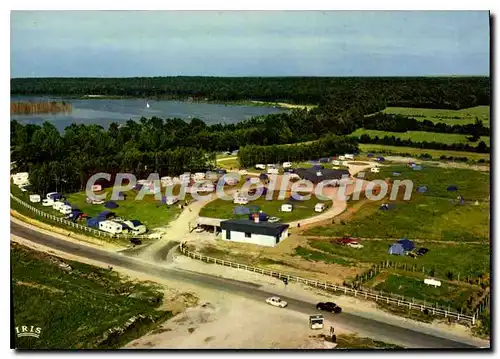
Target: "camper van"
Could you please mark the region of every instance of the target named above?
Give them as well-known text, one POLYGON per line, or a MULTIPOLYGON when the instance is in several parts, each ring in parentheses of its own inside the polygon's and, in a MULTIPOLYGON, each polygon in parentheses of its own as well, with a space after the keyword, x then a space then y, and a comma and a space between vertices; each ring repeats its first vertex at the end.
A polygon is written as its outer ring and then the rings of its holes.
POLYGON ((266 168, 267 167, 263 164, 256 164, 255 167, 257 169, 265 170, 266 168))
POLYGON ((41 202, 41 198, 40 195, 36 194, 34 194, 29 196, 30 202, 35 203, 37 203, 41 202))
POLYGON ((140 221, 136 220, 131 220, 129 221, 124 221, 125 224, 130 228, 131 232, 135 235, 140 235, 146 233, 147 229, 145 225, 143 225, 140 221))
POLYGON ((72 207, 69 205, 67 205, 63 204, 63 205, 59 210, 59 212, 65 215, 71 214, 72 212, 72 207))
POLYGON ((380 169, 381 168, 376 167, 372 167, 371 170, 371 172, 375 173, 379 173, 380 169))
POLYGON ((288 203, 284 204, 282 204, 281 207, 281 211, 284 212, 292 212, 293 210, 293 205, 288 203))
POLYGON ((354 160, 354 155, 352 154, 346 154, 344 155, 345 159, 350 160, 354 160))
POLYGON ((42 204, 42 206, 49 207, 53 206, 54 202, 52 199, 43 199, 42 204))
POLYGON ((114 234, 118 234, 122 233, 123 229, 123 228, 122 224, 109 220, 106 220, 99 222, 99 229, 105 232, 111 233, 114 234))
POLYGON ((245 205, 249 203, 249 201, 247 197, 239 196, 240 197, 236 197, 233 201, 233 203, 238 204, 245 205))
POLYGON ((268 168, 267 170, 267 174, 274 175, 275 175, 279 174, 279 170, 275 168, 268 168))
POLYGON ((282 166, 284 168, 290 168, 292 167, 292 163, 290 162, 284 162, 282 166))
POLYGON ((64 203, 59 201, 55 201, 54 203, 53 201, 52 208, 57 211, 61 211, 61 210, 65 205, 64 203))
POLYGON ((322 212, 328 207, 323 203, 317 203, 314 208, 315 212, 322 212))

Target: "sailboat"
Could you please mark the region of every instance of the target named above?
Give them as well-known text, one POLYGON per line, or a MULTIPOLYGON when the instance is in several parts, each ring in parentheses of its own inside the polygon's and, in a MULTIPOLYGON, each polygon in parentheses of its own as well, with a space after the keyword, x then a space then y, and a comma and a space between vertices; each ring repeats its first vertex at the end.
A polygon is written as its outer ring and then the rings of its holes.
POLYGON ((148 102, 146 102, 146 108, 150 108, 150 106, 148 102))

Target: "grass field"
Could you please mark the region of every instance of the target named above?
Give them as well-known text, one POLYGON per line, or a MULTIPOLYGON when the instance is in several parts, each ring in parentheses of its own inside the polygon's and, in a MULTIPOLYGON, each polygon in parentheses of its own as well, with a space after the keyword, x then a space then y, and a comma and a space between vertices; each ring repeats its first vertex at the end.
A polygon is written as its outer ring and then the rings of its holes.
POLYGON ((71 270, 64 270, 58 265, 63 261, 56 257, 41 253, 13 243, 11 247, 12 287, 14 306, 13 314, 16 327, 23 325, 41 327, 42 331, 40 338, 24 337, 16 338, 16 347, 28 349, 105 349, 118 348, 127 342, 144 334, 171 316, 170 312, 156 310, 163 300, 163 293, 150 283, 140 283, 127 281, 119 277, 115 272, 72 261, 64 261, 71 266, 71 270), (106 341, 103 336, 108 330, 117 327, 123 327, 127 320, 141 314, 146 317, 138 321, 121 335, 111 334, 106 341))
POLYGON ((393 154, 407 154, 411 156, 417 157, 423 154, 427 154, 433 157, 431 158, 437 160, 442 156, 450 157, 466 157, 470 159, 475 161, 482 160, 490 160, 490 154, 474 153, 475 152, 455 151, 437 150, 429 149, 423 149, 411 147, 396 146, 392 146, 373 144, 359 144, 360 151, 367 153, 378 153, 390 155, 393 154))
MULTIPOLYGON (((180 211, 177 205, 172 206, 168 206, 155 199, 154 195, 145 195, 142 200, 135 200, 138 191, 133 190, 125 192, 126 198, 121 201, 115 201, 119 207, 111 210, 124 219, 136 219, 141 221, 150 230, 158 227, 165 226, 171 221, 177 217, 180 211)), ((83 192, 82 192, 67 195, 67 200, 71 203, 90 216, 94 216, 107 209, 102 205, 94 205, 86 203, 87 195, 83 192)), ((108 200, 111 196, 111 189, 104 190, 108 195, 108 200)), ((187 193, 185 198, 189 201, 191 197, 187 193)))
POLYGON ((476 117, 483 121, 483 126, 490 127, 490 106, 477 106, 471 108, 456 110, 433 109, 417 108, 388 107, 383 111, 390 114, 398 114, 416 118, 418 120, 429 120, 435 123, 439 122, 443 122, 450 125, 464 125, 475 122, 476 117))
MULTIPOLYGON (((378 208, 383 203, 389 203, 388 198, 380 201, 368 201, 342 225, 338 224, 315 227, 308 230, 306 235, 323 236, 340 236, 345 234, 368 238, 396 238, 404 236, 409 238, 464 242, 471 241, 489 241, 490 230, 489 174, 473 170, 445 168, 425 166, 422 171, 414 171, 403 165, 397 165, 382 168, 380 173, 368 173, 365 179, 388 178, 404 180, 409 178, 414 184, 414 190, 410 201, 397 200, 393 202, 394 206, 391 210, 383 211, 378 208), (416 188, 423 185, 428 186, 428 193, 415 193, 416 188), (447 192, 447 185, 458 185, 458 192, 447 192), (456 199, 459 194, 466 200, 466 204, 460 205, 456 199), (392 176, 392 172, 400 172, 401 176, 396 177, 392 176), (479 205, 475 205, 476 200, 480 200, 479 205)), ((401 194, 405 187, 401 187, 401 194)))
POLYGON ((422 278, 415 278, 410 276, 406 276, 394 274, 390 274, 384 281, 375 285, 372 289, 389 293, 397 293, 407 298, 413 298, 417 300, 424 300, 430 304, 435 303, 444 307, 448 306, 455 310, 459 310, 473 293, 479 291, 477 288, 461 286, 443 282, 440 287, 434 287, 424 284, 422 278))
POLYGON ((239 169, 240 167, 238 158, 234 156, 228 156, 230 157, 217 158, 217 167, 220 168, 229 170, 230 169, 239 169))
POLYGON ((361 135, 366 134, 373 138, 377 136, 382 139, 386 136, 398 138, 405 140, 411 140, 415 142, 436 142, 446 144, 463 143, 467 143, 471 145, 476 146, 480 141, 484 141, 489 147, 490 143, 490 137, 486 136, 481 136, 480 140, 476 142, 471 142, 466 139, 469 135, 454 134, 419 131, 408 131, 403 133, 363 129, 358 129, 352 133, 351 136, 359 138, 361 135))
MULTIPOLYGON (((270 216, 274 216, 280 218, 280 222, 289 222, 310 217, 319 214, 313 211, 316 203, 322 202, 313 195, 310 200, 302 201, 291 201, 295 205, 293 212, 280 212, 281 205, 288 202, 288 200, 278 200, 277 198, 279 191, 276 191, 273 195, 273 200, 266 200, 266 195, 263 195, 259 198, 250 202, 245 207, 257 206, 264 212, 270 216)), ((240 218, 248 218, 248 215, 235 215, 233 212, 235 207, 241 206, 222 199, 217 199, 217 200, 210 202, 200 210, 200 216, 225 219, 240 218)), ((327 205, 331 205, 331 201, 326 201, 327 205)))
POLYGON ((436 278, 445 278, 447 272, 452 271, 456 277, 459 273, 462 278, 467 275, 474 276, 479 276, 490 271, 490 263, 489 258, 490 252, 489 245, 464 243, 435 243, 429 242, 415 243, 416 248, 425 247, 429 249, 428 253, 415 259, 407 256, 403 256, 391 255, 387 253, 389 246, 395 241, 375 240, 367 240, 361 241, 364 247, 359 249, 351 248, 330 242, 326 240, 318 240, 312 239, 307 242, 313 249, 347 261, 377 264, 387 260, 398 263, 406 263, 410 266, 416 265, 423 266, 427 269, 434 269, 436 278))

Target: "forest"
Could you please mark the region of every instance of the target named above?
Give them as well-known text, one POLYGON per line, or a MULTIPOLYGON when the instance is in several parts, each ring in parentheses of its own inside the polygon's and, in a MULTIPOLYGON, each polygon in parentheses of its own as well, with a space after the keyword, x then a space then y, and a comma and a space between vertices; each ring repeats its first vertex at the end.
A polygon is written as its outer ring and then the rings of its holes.
POLYGON ((92 95, 204 100, 224 102, 243 100, 251 100, 305 104, 317 104, 332 108, 357 109, 365 114, 377 112, 388 106, 457 109, 490 104, 490 79, 486 77, 245 77, 196 77, 179 76, 173 77, 103 78, 17 78, 11 79, 11 95, 83 96, 92 95))

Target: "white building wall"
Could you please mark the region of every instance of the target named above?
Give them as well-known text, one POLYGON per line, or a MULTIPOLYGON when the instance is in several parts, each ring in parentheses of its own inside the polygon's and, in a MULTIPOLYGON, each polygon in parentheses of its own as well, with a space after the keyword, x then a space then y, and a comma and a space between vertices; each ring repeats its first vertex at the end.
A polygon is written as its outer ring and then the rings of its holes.
MULTIPOLYGON (((227 239, 226 229, 222 229, 222 239, 226 241, 246 243, 251 243, 264 246, 269 246, 273 247, 277 245, 275 236, 270 236, 251 233, 250 237, 246 237, 244 232, 231 231, 230 238, 231 239, 227 239)), ((284 230, 279 238, 279 242, 288 237, 288 230, 284 230)))

